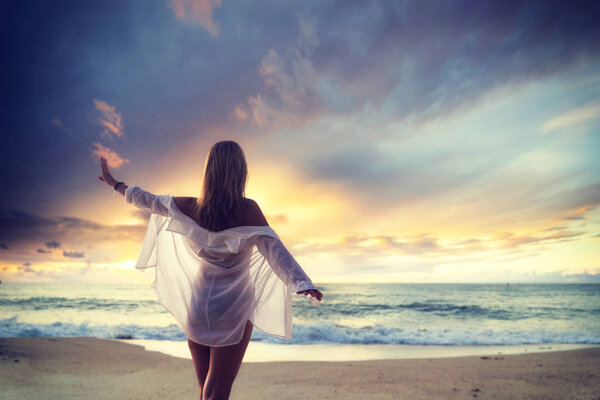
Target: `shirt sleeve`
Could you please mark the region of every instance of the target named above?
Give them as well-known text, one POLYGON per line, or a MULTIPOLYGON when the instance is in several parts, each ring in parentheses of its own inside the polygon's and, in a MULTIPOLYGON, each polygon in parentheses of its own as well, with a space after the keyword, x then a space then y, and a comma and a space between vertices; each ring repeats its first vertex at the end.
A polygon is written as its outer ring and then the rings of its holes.
POLYGON ((295 292, 312 289, 316 289, 311 280, 287 249, 279 239, 264 235, 257 236, 256 245, 258 250, 265 258, 278 277, 291 289, 295 292))
POLYGON ((129 203, 141 209, 144 209, 154 214, 160 214, 158 215, 168 216, 170 200, 171 195, 156 195, 136 185, 129 185, 125 192, 125 200, 129 203))

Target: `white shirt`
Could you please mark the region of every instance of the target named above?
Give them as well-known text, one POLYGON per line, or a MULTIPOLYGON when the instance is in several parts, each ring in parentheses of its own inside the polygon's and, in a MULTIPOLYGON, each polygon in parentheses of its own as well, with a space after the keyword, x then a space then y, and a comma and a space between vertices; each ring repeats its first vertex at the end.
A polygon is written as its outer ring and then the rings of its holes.
POLYGON ((210 231, 202 227, 180 210, 175 203, 173 196, 165 194, 155 195, 135 185, 129 185, 125 192, 125 198, 128 203, 152 213, 136 265, 137 269, 143 270, 155 266, 155 280, 153 284, 158 300, 173 315, 188 338, 197 343, 215 347, 237 344, 241 341, 247 319, 251 321, 255 327, 270 335, 291 340, 292 328, 292 306, 291 295, 298 291, 316 288, 270 226, 241 226, 217 232, 210 231))

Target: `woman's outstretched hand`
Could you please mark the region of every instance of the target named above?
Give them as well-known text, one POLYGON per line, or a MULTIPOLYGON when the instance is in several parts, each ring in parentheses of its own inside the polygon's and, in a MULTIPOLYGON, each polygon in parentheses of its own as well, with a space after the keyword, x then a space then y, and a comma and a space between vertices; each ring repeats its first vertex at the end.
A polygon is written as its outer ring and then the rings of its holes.
POLYGON ((318 299, 317 300, 321 301, 323 295, 319 290, 315 289, 311 289, 309 290, 305 290, 296 292, 296 294, 304 294, 305 296, 309 294, 314 297, 318 299))
POLYGON ((111 186, 115 186, 113 185, 118 182, 117 181, 112 175, 109 170, 106 159, 102 156, 100 157, 102 173, 102 176, 97 177, 101 180, 111 186))

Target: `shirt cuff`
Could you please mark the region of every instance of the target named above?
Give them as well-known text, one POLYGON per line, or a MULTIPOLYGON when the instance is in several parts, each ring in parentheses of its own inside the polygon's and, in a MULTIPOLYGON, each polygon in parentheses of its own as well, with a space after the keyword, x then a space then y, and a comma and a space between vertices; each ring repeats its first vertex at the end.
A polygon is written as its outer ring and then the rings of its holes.
POLYGON ((297 282, 294 286, 294 292, 297 292, 305 290, 316 289, 316 288, 310 280, 308 281, 303 281, 297 282))

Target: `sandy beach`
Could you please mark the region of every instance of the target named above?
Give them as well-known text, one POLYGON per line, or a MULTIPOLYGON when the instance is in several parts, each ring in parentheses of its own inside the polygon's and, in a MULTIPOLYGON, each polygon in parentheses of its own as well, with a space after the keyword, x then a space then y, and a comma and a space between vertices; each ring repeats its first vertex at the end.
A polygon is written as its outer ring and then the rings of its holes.
MULTIPOLYGON (((572 399, 593 400, 600 399, 600 347, 586 349, 528 354, 445 358, 340 362, 289 362, 243 363, 232 392, 231 399, 446 399, 480 398, 485 399, 572 399)), ((110 340, 80 337, 56 338, 0 338, 0 399, 197 399, 198 395, 192 361, 146 350, 141 346, 110 340)))

